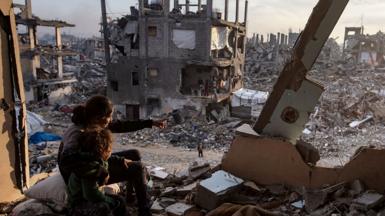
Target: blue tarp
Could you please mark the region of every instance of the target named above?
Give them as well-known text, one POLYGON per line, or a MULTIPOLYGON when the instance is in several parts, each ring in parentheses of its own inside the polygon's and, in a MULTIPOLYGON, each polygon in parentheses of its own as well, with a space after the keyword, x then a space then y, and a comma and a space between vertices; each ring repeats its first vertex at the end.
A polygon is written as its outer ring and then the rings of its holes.
POLYGON ((51 141, 59 141, 63 139, 59 136, 54 134, 43 132, 36 132, 36 133, 32 135, 29 139, 29 143, 32 144, 37 144, 42 142, 51 141))

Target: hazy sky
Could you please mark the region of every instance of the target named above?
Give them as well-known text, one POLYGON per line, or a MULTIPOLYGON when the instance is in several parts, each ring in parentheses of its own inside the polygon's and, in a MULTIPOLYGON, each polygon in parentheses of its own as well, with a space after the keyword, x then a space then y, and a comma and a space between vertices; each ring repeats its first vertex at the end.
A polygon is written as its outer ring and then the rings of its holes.
MULTIPOLYGON (((255 32, 266 34, 272 32, 272 33, 283 32, 287 33, 290 27, 295 31, 303 28, 313 8, 319 0, 249 0, 249 35, 255 32)), ((95 35, 98 36, 99 24, 101 17, 100 0, 33 0, 33 13, 42 18, 49 19, 58 19, 65 20, 71 23, 76 24, 76 28, 67 28, 63 31, 81 36, 87 37, 95 35)), ((385 0, 350 0, 350 1, 332 35, 332 37, 338 37, 341 42, 345 26, 360 26, 363 21, 366 33, 375 33, 379 30, 385 31, 385 0)), ((107 11, 112 18, 129 12, 129 6, 134 5, 138 1, 132 0, 107 0, 107 11)), ((225 0, 214 0, 216 7, 221 8, 221 4, 225 0)), ((25 0, 13 0, 17 3, 23 3, 25 0)), ((230 0, 230 2, 235 2, 235 0, 230 0)))

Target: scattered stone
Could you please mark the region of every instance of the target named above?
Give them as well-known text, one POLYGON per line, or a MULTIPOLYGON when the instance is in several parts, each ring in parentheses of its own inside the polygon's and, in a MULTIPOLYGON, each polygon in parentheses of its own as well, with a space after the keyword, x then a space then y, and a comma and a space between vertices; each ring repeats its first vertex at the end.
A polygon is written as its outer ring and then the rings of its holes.
POLYGON ((188 185, 181 188, 178 188, 176 192, 176 195, 181 196, 185 196, 190 193, 191 193, 191 191, 197 187, 197 183, 193 183, 193 184, 188 185))
POLYGON ((171 205, 177 202, 175 199, 171 198, 161 197, 159 200, 160 207, 161 206, 164 208, 166 208, 171 205))
POLYGON ((171 205, 166 208, 166 211, 169 216, 182 216, 186 215, 186 212, 193 208, 193 206, 185 204, 186 203, 176 203, 172 205, 171 205))
POLYGON ((164 209, 160 204, 158 200, 155 200, 152 205, 151 208, 151 212, 159 214, 163 212, 164 210, 164 209))
POLYGON ((214 209, 224 202, 225 198, 230 194, 240 188, 243 182, 243 180, 232 175, 224 171, 221 170, 214 173, 211 177, 200 182, 197 187, 197 194, 195 199, 195 203, 201 207, 205 209, 210 210, 214 209))
POLYGON ((303 209, 305 205, 305 201, 303 200, 299 200, 301 201, 294 202, 291 204, 292 206, 299 209, 303 209))
POLYGON ((357 198, 353 200, 353 206, 359 209, 366 210, 368 211, 369 210, 378 205, 384 201, 384 195, 372 192, 366 192, 357 198))

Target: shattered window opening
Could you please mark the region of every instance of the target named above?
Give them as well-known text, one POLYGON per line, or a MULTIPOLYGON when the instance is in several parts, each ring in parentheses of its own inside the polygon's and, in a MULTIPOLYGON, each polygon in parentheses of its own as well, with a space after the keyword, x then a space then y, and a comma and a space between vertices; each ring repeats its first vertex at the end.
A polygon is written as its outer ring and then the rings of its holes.
POLYGON ((139 84, 139 73, 137 72, 132 72, 132 86, 138 86, 139 84))
POLYGON ((148 36, 152 37, 156 37, 157 35, 157 26, 148 26, 148 36))
POLYGON ((148 71, 148 75, 151 77, 157 77, 158 75, 158 69, 154 68, 149 68, 148 71))
POLYGON ((112 90, 115 91, 119 91, 119 85, 118 81, 112 80, 110 82, 112 90))

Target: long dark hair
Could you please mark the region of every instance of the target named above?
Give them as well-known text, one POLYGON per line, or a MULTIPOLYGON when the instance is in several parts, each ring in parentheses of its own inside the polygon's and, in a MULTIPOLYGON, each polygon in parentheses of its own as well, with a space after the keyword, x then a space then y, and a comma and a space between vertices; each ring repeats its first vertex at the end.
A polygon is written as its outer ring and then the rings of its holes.
POLYGON ((94 154, 95 156, 104 160, 107 160, 110 156, 112 149, 112 144, 113 140, 112 138, 112 134, 108 129, 94 128, 92 129, 87 129, 81 134, 79 138, 80 150, 84 152, 88 152, 94 154))
POLYGON ((79 125, 86 126, 102 118, 107 117, 113 112, 113 106, 111 102, 108 98, 104 96, 98 95, 99 96, 94 96, 87 101, 85 105, 81 105, 74 108, 73 112, 72 121, 75 125, 79 125))

